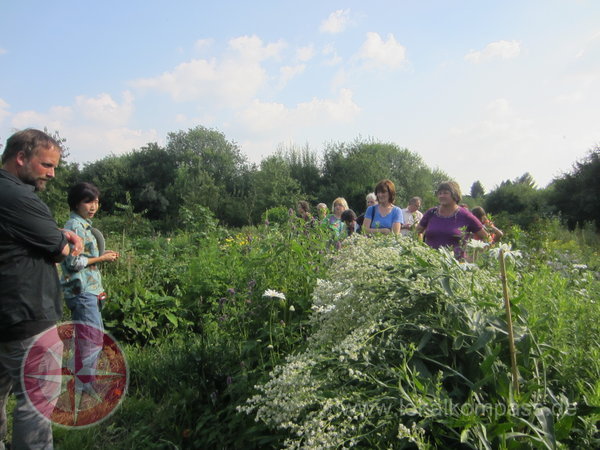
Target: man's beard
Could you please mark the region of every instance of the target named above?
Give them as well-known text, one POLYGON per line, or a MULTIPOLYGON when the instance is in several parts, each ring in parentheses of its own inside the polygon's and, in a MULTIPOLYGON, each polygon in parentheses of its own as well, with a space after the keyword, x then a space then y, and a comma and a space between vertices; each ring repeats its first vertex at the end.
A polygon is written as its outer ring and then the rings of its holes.
POLYGON ((44 191, 46 189, 46 185, 48 180, 44 179, 36 178, 26 175, 26 176, 21 178, 21 181, 27 184, 34 186, 35 191, 38 192, 44 191))

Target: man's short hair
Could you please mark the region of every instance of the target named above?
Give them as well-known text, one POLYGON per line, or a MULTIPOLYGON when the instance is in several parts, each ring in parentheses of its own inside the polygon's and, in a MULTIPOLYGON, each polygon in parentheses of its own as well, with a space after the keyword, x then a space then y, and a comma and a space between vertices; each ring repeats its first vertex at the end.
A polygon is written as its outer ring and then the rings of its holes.
POLYGON ((27 159, 30 159, 36 153, 39 148, 43 148, 47 149, 53 147, 60 151, 62 151, 60 144, 54 139, 40 130, 28 128, 17 132, 8 138, 2 157, 2 164, 16 157, 17 154, 22 151, 27 159))
POLYGON ((408 205, 414 205, 422 203, 422 199, 420 197, 416 196, 410 199, 408 203, 410 204, 408 205))

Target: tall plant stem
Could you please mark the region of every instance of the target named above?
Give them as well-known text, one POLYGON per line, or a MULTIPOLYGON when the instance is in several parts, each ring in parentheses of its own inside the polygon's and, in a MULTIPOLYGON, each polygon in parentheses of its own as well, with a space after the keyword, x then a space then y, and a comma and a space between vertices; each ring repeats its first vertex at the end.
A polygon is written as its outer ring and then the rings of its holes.
POLYGON ((514 336, 512 322, 512 318, 510 302, 508 291, 508 286, 506 274, 506 270, 504 250, 501 249, 499 253, 499 258, 501 277, 506 313, 507 321, 509 348, 510 353, 513 387, 513 391, 518 394, 519 393, 518 372, 516 358, 516 351, 514 341, 514 336))

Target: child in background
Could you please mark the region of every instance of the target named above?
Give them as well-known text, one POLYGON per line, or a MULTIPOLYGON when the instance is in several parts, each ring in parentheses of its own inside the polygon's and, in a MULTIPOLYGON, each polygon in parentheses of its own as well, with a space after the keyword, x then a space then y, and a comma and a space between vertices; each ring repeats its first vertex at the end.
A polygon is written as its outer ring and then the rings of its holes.
POLYGON ((494 243, 498 241, 502 237, 504 233, 500 229, 495 226, 493 222, 489 220, 484 209, 478 206, 472 209, 471 212, 482 224, 489 235, 490 243, 494 243))
POLYGON ((357 217, 354 211, 350 209, 346 209, 341 215, 341 219, 344 224, 344 229, 348 235, 346 236, 350 236, 358 231, 358 225, 356 221, 357 217))

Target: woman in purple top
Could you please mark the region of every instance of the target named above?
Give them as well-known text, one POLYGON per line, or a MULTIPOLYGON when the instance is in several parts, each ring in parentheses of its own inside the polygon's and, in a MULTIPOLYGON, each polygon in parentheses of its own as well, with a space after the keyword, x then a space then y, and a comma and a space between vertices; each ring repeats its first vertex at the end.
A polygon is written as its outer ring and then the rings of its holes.
POLYGON ((459 259, 464 259, 463 238, 470 232, 482 240, 487 240, 487 233, 477 218, 465 208, 460 207, 461 195, 460 188, 456 182, 448 181, 440 184, 436 190, 439 206, 427 210, 417 227, 417 233, 425 233, 424 241, 431 247, 436 249, 442 247, 448 246, 453 248, 455 257, 459 259))

